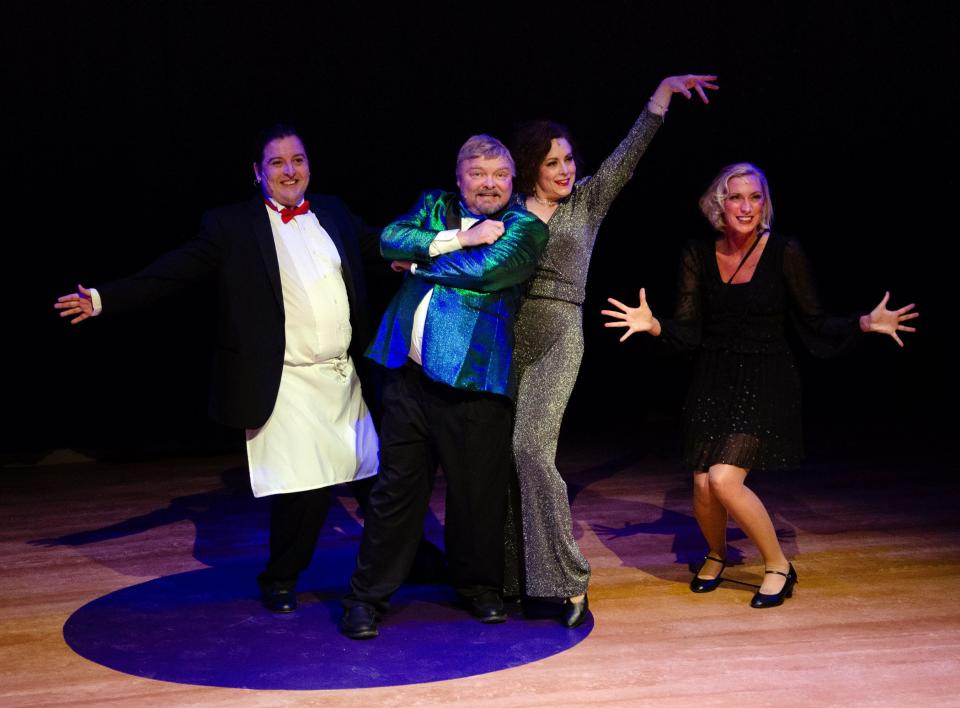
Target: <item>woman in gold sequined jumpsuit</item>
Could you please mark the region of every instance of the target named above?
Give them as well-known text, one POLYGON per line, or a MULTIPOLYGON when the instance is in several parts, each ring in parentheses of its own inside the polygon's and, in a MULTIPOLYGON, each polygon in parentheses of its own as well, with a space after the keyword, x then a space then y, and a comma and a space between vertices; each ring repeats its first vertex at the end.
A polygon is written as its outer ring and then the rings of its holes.
POLYGON ((517 166, 517 184, 523 204, 549 226, 550 236, 515 322, 515 362, 518 379, 513 445, 521 499, 523 572, 526 596, 565 600, 561 620, 568 628, 577 626, 587 617, 587 587, 591 568, 574 540, 566 485, 556 468, 555 457, 561 422, 578 373, 583 350, 582 311, 587 273, 598 229, 611 203, 632 175, 638 161, 661 123, 674 93, 681 93, 689 99, 694 91, 707 104, 705 89, 715 89, 715 75, 670 76, 661 82, 624 140, 593 175, 576 180, 576 163, 569 134, 562 126, 549 122, 530 123, 519 130, 512 150, 517 166))

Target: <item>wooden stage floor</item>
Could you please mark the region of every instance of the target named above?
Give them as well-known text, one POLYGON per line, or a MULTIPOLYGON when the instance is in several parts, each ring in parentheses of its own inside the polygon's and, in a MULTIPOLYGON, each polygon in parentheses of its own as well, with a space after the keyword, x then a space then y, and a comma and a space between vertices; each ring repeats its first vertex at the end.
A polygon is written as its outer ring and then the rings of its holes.
MULTIPOLYGON (((249 543, 229 533, 235 514, 252 507, 244 488, 241 456, 157 460, 127 464, 91 462, 5 466, 0 477, 0 563, 0 706, 161 706, 184 705, 247 706, 326 705, 361 706, 753 706, 960 706, 960 543, 955 482, 937 460, 887 457, 866 460, 869 445, 854 445, 838 459, 815 460, 792 472, 753 476, 751 485, 765 501, 801 580, 795 596, 782 607, 758 612, 747 605, 763 570, 755 549, 732 528, 731 555, 741 554, 743 562, 727 571, 728 581, 712 594, 694 595, 688 591, 689 565, 704 552, 691 513, 688 477, 667 452, 652 452, 608 440, 563 445, 559 465, 571 484, 576 534, 595 571, 589 592, 595 627, 582 642, 565 651, 525 665, 467 678, 399 686, 325 691, 254 690, 181 684, 122 673, 83 658, 64 639, 64 623, 83 605, 110 592, 164 576, 205 568, 229 551, 217 543, 249 543)), ((329 530, 357 541, 357 525, 329 530)), ((442 519, 442 479, 431 508, 442 519)), ((344 518, 356 518, 351 499, 343 497, 344 518)))

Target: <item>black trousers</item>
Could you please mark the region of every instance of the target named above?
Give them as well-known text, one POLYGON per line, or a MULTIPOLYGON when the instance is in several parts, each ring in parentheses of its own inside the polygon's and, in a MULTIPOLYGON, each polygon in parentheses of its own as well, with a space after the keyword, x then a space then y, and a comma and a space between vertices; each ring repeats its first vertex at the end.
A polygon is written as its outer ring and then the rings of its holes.
MULTIPOLYGON (((271 502, 270 535, 270 555, 265 569, 258 577, 258 583, 263 591, 277 589, 294 590, 299 574, 308 567, 314 553, 317 541, 332 502, 332 486, 307 491, 273 495, 271 502)), ((373 479, 369 478, 348 484, 362 509, 366 508, 373 479)))
POLYGON ((380 437, 380 471, 371 492, 357 564, 351 583, 351 592, 342 600, 345 607, 364 604, 385 612, 390 596, 406 578, 416 553, 438 463, 443 468, 447 483, 445 507, 445 541, 449 576, 455 589, 466 599, 487 591, 502 591, 504 565, 504 529, 507 482, 511 467, 512 404, 506 396, 464 391, 431 380, 413 362, 388 374, 383 393, 384 414, 380 437))

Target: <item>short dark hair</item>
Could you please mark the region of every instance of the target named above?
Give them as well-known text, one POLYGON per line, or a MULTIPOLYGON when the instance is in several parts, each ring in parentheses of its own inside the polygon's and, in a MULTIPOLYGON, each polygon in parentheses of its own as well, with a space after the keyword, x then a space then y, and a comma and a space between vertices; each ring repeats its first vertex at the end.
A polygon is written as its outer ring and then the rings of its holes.
POLYGON ((265 147, 274 140, 292 136, 296 137, 305 143, 304 139, 300 131, 294 125, 287 123, 276 123, 261 130, 256 134, 250 147, 250 153, 254 164, 259 165, 262 163, 265 147))
POLYGON ((569 130, 562 124, 546 120, 537 120, 520 124, 513 134, 512 150, 517 170, 517 190, 525 194, 532 194, 539 175, 539 168, 551 148, 552 140, 556 138, 566 139, 571 146, 575 160, 579 165, 580 161, 578 152, 569 130))

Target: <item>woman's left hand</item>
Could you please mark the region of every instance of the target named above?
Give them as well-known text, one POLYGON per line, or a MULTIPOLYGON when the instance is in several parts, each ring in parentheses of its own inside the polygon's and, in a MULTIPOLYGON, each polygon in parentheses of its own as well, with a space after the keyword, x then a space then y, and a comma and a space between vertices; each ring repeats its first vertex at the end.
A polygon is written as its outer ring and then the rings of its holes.
POLYGON ((411 270, 412 262, 403 260, 395 260, 391 262, 391 269, 396 272, 406 272, 411 270))
POLYGON ((878 305, 867 315, 863 315, 860 319, 860 327, 862 331, 889 334, 902 348, 904 345, 897 332, 915 332, 916 328, 901 323, 919 317, 919 312, 911 312, 915 306, 913 303, 895 310, 886 309, 890 295, 888 290, 878 305))
POLYGON ((713 90, 718 90, 719 86, 715 84, 717 76, 713 75, 696 75, 689 74, 668 77, 663 80, 649 100, 655 109, 662 109, 661 116, 668 109, 671 98, 674 93, 681 93, 688 99, 692 98, 692 90, 698 94, 703 103, 707 104, 710 102, 704 89, 713 90))

